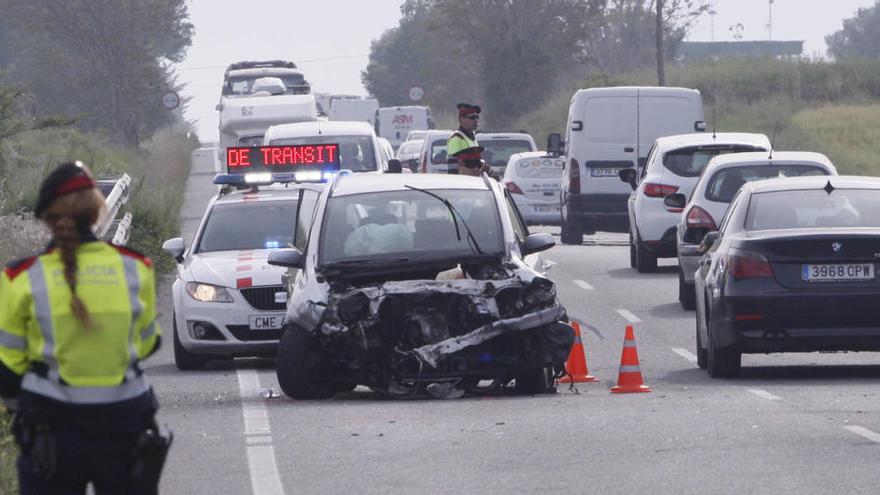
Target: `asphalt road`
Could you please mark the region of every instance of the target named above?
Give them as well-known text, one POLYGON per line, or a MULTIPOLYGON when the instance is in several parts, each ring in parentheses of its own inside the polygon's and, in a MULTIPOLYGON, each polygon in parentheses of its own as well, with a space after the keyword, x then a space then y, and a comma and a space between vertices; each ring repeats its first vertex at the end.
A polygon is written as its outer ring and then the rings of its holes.
MULTIPOLYGON (((586 237, 584 246, 556 246, 545 256, 556 263, 550 274, 570 315, 581 322, 590 372, 601 382, 560 388, 559 394, 530 397, 481 397, 452 400, 384 400, 364 388, 328 401, 294 401, 280 394, 271 360, 245 360, 199 372, 177 372, 170 347, 171 318, 170 282, 159 286, 165 347, 144 365, 161 401, 160 422, 174 430, 175 440, 162 480, 163 494, 439 493, 771 493, 775 494, 876 493, 880 484, 880 419, 878 393, 880 355, 873 353, 744 355, 742 377, 732 380, 713 380, 696 367, 694 352, 694 312, 684 312, 677 303, 677 269, 674 260, 663 261, 657 274, 642 275, 629 268, 625 236, 603 233, 586 237), (608 391, 616 382, 625 324, 634 323, 642 373, 652 393, 616 395, 608 391)), ((213 191, 209 170, 197 167, 190 181, 183 216, 183 233, 188 240, 213 191)))

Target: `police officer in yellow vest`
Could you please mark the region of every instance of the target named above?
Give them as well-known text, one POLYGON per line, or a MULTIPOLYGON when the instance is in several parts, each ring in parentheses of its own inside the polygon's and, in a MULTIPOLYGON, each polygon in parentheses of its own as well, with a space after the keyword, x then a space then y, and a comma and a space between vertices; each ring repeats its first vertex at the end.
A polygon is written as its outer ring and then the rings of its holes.
POLYGON ((460 126, 447 140, 447 148, 448 162, 451 168, 449 173, 457 173, 462 175, 479 176, 485 173, 494 178, 492 170, 482 159, 481 154, 483 150, 476 140, 475 132, 479 125, 481 109, 479 106, 460 102, 457 106, 460 126))
POLYGON ((21 449, 18 465, 21 494, 85 493, 87 484, 92 483, 97 494, 155 493, 168 445, 157 431, 154 418, 158 405, 138 363, 159 348, 160 332, 156 319, 154 276, 151 260, 137 252, 97 240, 92 229, 104 207, 104 199, 88 169, 79 162, 60 165, 42 182, 34 214, 51 229, 52 241, 41 255, 10 263, 0 276, 0 397, 8 409, 16 412, 12 430, 21 449))

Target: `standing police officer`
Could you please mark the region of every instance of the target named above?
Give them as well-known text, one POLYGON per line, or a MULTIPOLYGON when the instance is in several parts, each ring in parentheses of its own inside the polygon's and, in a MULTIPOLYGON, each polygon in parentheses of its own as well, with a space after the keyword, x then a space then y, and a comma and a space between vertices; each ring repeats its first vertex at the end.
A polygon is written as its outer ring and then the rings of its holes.
POLYGON ((491 168, 482 160, 483 147, 479 146, 474 133, 479 126, 481 110, 479 106, 466 103, 457 104, 458 111, 459 127, 447 140, 448 165, 458 168, 451 169, 450 173, 457 173, 462 175, 479 176, 485 173, 497 179, 494 175, 491 168))
POLYGON ((154 416, 158 406, 138 362, 159 349, 160 333, 156 320, 154 277, 151 261, 137 252, 97 240, 91 230, 104 208, 104 199, 88 169, 79 162, 59 165, 42 183, 34 214, 51 229, 52 241, 43 254, 9 264, 0 276, 0 395, 9 410, 17 411, 12 430, 21 449, 18 465, 21 494, 85 493, 87 483, 92 483, 97 494, 155 493, 158 477, 155 462, 144 464, 145 452, 159 453, 162 463, 169 444, 156 432, 154 416), (155 480, 143 479, 152 472, 155 480))

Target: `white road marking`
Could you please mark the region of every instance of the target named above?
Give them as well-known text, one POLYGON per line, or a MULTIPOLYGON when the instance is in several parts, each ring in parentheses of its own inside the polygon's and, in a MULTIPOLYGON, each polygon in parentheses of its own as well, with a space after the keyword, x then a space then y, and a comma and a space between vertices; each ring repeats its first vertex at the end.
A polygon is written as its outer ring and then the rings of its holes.
POLYGON ((671 349, 671 350, 685 359, 693 363, 697 363, 697 356, 685 349, 676 347, 671 349))
POLYGON ((755 389, 747 388, 746 390, 751 393, 761 398, 768 400, 782 400, 781 397, 775 395, 771 393, 761 389, 755 389))
POLYGON ((642 322, 642 320, 629 311, 625 309, 616 309, 616 312, 629 322, 633 324, 642 322))
POLYGON ((880 434, 866 428, 859 426, 845 426, 844 429, 871 441, 875 443, 880 443, 880 434))
POLYGON ((258 495, 284 495, 275 457, 267 409, 263 403, 247 402, 251 399, 260 397, 260 387, 258 373, 254 370, 237 370, 236 374, 238 379, 241 397, 243 401, 243 416, 245 429, 248 464, 253 494, 258 495))
POLYGON ((585 290, 594 290, 594 287, 590 285, 590 284, 583 280, 578 279, 574 279, 573 281, 572 279, 573 284, 585 290))

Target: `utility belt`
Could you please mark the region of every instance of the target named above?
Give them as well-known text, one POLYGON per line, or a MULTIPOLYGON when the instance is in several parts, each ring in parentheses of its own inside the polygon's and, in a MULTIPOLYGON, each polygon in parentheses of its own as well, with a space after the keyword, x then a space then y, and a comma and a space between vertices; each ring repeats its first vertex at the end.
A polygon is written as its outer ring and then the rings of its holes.
MULTIPOLYGON (((36 410, 20 410, 14 415, 11 429, 15 440, 23 453, 29 456, 34 474, 46 481, 52 480, 57 473, 59 451, 56 433, 57 423, 46 411, 36 410)), ((130 452, 129 493, 137 495, 157 495, 161 472, 174 437, 170 431, 163 437, 158 426, 153 420, 147 429, 137 435, 130 452)), ((89 435, 98 434, 89 431, 89 435)))

